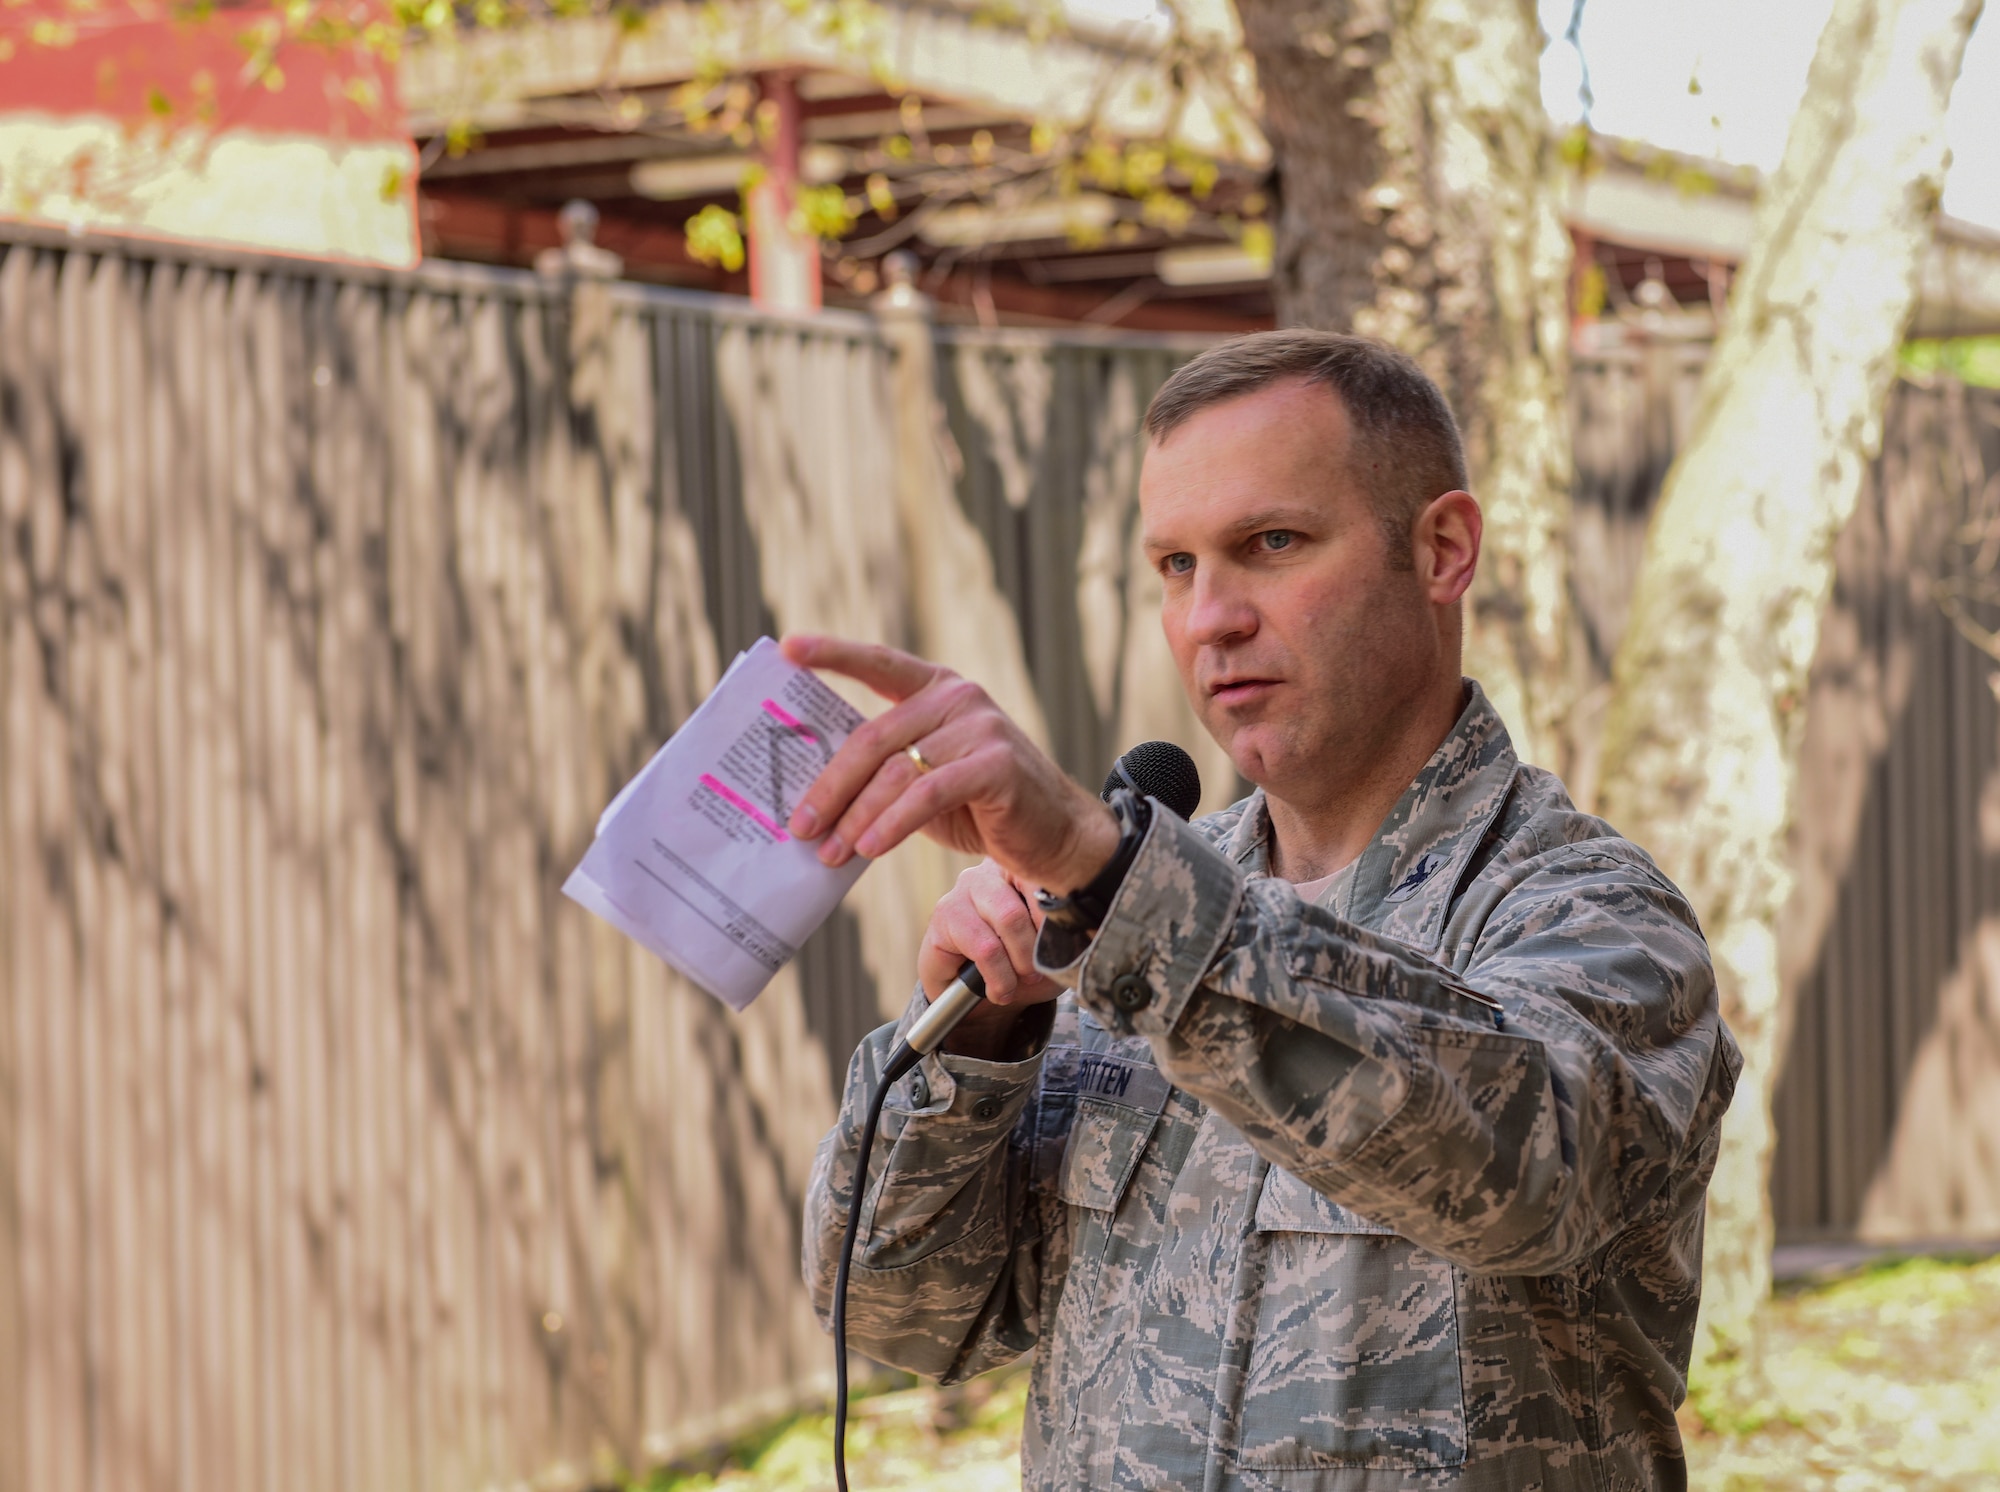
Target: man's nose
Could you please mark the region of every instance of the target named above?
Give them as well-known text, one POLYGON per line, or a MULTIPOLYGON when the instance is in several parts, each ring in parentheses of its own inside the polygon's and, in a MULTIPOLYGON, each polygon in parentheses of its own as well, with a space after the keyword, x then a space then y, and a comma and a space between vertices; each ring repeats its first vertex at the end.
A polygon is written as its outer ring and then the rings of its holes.
POLYGON ((1203 647, 1239 641, 1254 634, 1258 627, 1258 613, 1245 587, 1235 577, 1211 574, 1196 576, 1185 620, 1188 640, 1203 647))

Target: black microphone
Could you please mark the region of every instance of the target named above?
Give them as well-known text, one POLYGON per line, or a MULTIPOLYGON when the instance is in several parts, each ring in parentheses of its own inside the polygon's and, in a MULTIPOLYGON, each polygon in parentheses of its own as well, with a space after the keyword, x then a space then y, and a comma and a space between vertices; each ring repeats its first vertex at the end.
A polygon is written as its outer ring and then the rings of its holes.
MULTIPOLYGON (((1107 803, 1118 789, 1125 788, 1140 796, 1153 798, 1185 820, 1192 817, 1200 801, 1201 789, 1197 765, 1183 748, 1162 739, 1137 744, 1114 761, 1099 794, 1107 803)), ((914 1067, 916 1062, 936 1049, 985 995, 984 977, 971 960, 964 961, 953 980, 915 1023, 892 1055, 883 1080, 891 1083, 914 1067)))
MULTIPOLYGON (((838 1492, 848 1492, 845 1458, 845 1437, 848 1406, 846 1308, 847 1289, 862 1203, 866 1193, 869 1161, 884 1101, 891 1086, 943 1042, 950 1032, 984 996, 984 979, 973 962, 966 960, 953 980, 896 1046, 876 1086, 858 1143, 844 1236, 836 1274, 832 1318, 836 1355, 836 1394, 834 1436, 835 1481, 838 1492)), ((1169 741, 1150 741, 1132 748, 1115 761, 1100 793, 1107 802, 1120 787, 1153 798, 1183 819, 1193 816, 1202 794, 1196 765, 1186 752, 1169 741)))
POLYGON ((1201 800, 1201 786, 1197 766, 1187 752, 1172 742, 1155 739, 1132 747, 1114 762, 1099 793, 1106 803, 1121 785, 1140 796, 1154 798, 1185 820, 1191 820, 1201 800))

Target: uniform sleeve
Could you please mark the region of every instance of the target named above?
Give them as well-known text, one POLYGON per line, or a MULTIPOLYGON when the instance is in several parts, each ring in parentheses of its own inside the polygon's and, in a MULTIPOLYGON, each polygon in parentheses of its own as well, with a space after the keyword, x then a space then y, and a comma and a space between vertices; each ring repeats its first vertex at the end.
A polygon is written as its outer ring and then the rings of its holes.
POLYGON ((1158 813, 1104 925, 1086 949, 1046 930, 1039 955, 1045 967, 1074 981, 1079 1001, 1110 1028, 1148 1036, 1162 1071, 1237 1127, 1261 1154, 1323 1193, 1473 1271, 1536 1274, 1561 1271, 1609 1242, 1697 1150, 1716 1113, 1712 1090, 1733 1086, 1738 1058, 1718 1015, 1711 964, 1693 916, 1676 890, 1635 856, 1588 845, 1560 847, 1527 864, 1489 917, 1464 976, 1304 902, 1281 880, 1246 877, 1183 823, 1158 813))
MULTIPOLYGON (((874 1145, 847 1303, 850 1347, 879 1362, 952 1383, 1013 1360, 1032 1348, 1039 1333, 1041 1283, 1052 1238, 1059 1245, 1063 1230, 1060 1212, 1032 1188, 1032 1145, 1037 1097, 1042 1056, 1036 1053, 1018 1062, 989 1062, 945 1054, 928 1057, 889 1094, 874 1145)), ((920 989, 901 1022, 876 1031, 858 1047, 850 1063, 841 1113, 817 1151, 805 1205, 802 1272, 822 1325, 830 1329, 834 1284, 854 1178, 855 1156, 870 1100, 896 1041, 926 1005, 920 989)))

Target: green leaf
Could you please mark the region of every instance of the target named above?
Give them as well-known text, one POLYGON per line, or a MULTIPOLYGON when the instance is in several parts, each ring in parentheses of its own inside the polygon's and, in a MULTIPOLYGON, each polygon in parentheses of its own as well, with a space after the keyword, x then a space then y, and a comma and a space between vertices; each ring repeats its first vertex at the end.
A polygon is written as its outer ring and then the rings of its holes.
POLYGON ((794 223, 796 228, 820 240, 833 241, 843 237, 852 227, 857 215, 857 204, 851 203, 839 184, 828 184, 800 189, 795 196, 794 223))
POLYGON ((710 204, 692 217, 686 225, 685 235, 688 252, 697 262, 719 266, 732 273, 741 270, 745 261, 745 249, 740 218, 736 214, 716 204, 710 204))

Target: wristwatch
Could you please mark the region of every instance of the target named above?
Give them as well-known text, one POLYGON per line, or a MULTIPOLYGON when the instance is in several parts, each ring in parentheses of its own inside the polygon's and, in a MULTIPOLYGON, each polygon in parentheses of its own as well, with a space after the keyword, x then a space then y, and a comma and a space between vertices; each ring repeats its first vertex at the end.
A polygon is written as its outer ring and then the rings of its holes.
POLYGON ((1145 836, 1152 817, 1151 801, 1121 786, 1107 801, 1119 823, 1120 837, 1114 855, 1090 882, 1060 898, 1045 891, 1037 891, 1037 905, 1047 921, 1065 930, 1091 934, 1103 923, 1145 836))

